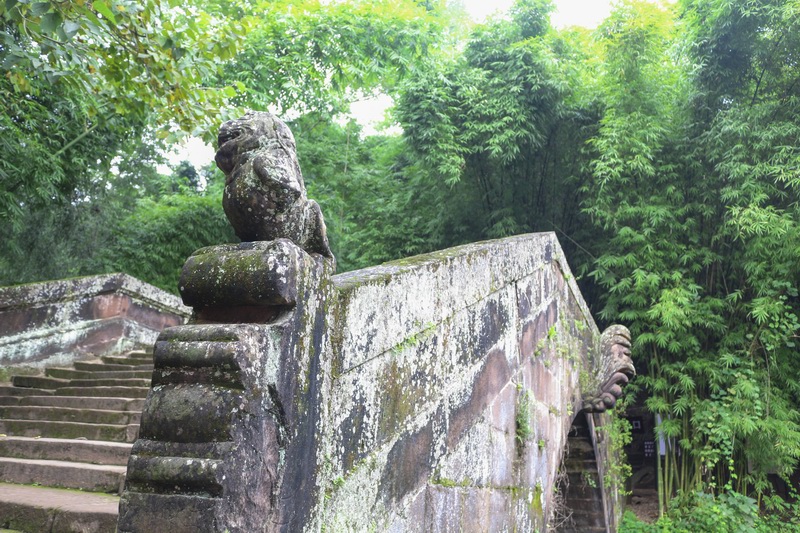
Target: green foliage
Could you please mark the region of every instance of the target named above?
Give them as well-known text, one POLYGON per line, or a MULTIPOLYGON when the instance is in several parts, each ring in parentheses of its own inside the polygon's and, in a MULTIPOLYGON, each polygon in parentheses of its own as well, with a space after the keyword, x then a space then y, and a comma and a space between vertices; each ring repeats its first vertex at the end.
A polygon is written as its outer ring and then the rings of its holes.
MULTIPOLYGON (((640 2, 623 2, 600 30, 605 58, 600 84, 605 110, 598 133, 589 143, 595 152, 592 181, 586 188, 585 211, 606 235, 590 275, 606 293, 600 317, 628 323, 634 335, 641 384, 648 393, 646 405, 663 420, 657 430, 673 443, 665 457, 659 486, 662 504, 676 493, 691 494, 698 490, 721 491, 720 509, 737 509, 747 493, 761 499, 769 489, 767 471, 786 475, 795 468, 800 452, 796 361, 798 255, 798 191, 791 176, 797 156, 795 73, 779 66, 795 60, 796 48, 784 46, 784 38, 793 42, 797 29, 796 6, 783 2, 755 2, 745 5, 723 2, 684 2, 681 6, 682 26, 675 26, 670 13, 640 2)), ((698 507, 717 509, 700 498, 698 507)))
POLYGON ((442 6, 428 7, 412 0, 394 1, 375 1, 353 0, 325 3, 314 0, 260 2, 255 10, 258 20, 243 45, 243 50, 226 69, 224 78, 248 88, 238 101, 254 109, 275 109, 282 114, 305 114, 311 112, 332 115, 347 110, 348 103, 364 92, 368 93, 378 89, 389 92, 398 80, 413 72, 417 63, 432 50, 446 44, 439 15, 442 6))
POLYGON ((623 515, 618 529, 619 533, 660 533, 661 531, 655 526, 639 520, 634 513, 629 510, 626 510, 623 515))
POLYGON ((519 446, 520 454, 522 449, 526 446, 527 441, 533 436, 534 431, 531 425, 532 405, 533 400, 529 391, 525 390, 518 396, 516 419, 516 439, 519 446))
POLYGON ((608 442, 608 452, 610 460, 606 467, 603 485, 607 490, 618 492, 625 495, 625 485, 632 473, 632 469, 625 456, 625 447, 632 442, 631 423, 621 415, 621 405, 611 411, 607 424, 597 428, 597 432, 605 432, 608 442))
POLYGON ((710 533, 734 532, 739 533, 755 531, 755 524, 758 519, 758 508, 755 500, 744 495, 734 492, 726 492, 717 496, 701 492, 686 494, 687 502, 681 501, 681 497, 673 502, 671 515, 675 524, 673 528, 677 530, 694 531, 706 531, 710 533))
POLYGON ((93 115, 91 96, 86 96, 77 89, 62 84, 44 91, 45 83, 38 79, 32 81, 42 89, 39 94, 22 96, 15 91, 9 76, 0 76, 0 98, 1 103, 0 126, 4 133, 0 138, 0 146, 3 156, 0 166, 0 222, 19 231, 21 217, 31 210, 41 209, 45 206, 67 202, 84 195, 92 188, 92 178, 109 170, 112 158, 127 148, 136 134, 142 131, 143 123, 115 118, 99 122, 93 115))
POLYGON ((797 340, 799 331, 800 229, 798 162, 797 52, 800 18, 796 2, 774 0, 739 3, 726 0, 703 2, 688 0, 668 9, 643 1, 623 1, 595 33, 553 32, 547 25, 548 2, 518 1, 508 18, 476 27, 460 58, 436 58, 419 76, 403 85, 396 113, 420 171, 412 175, 415 189, 440 199, 431 204, 428 239, 442 246, 545 228, 560 231, 570 260, 585 277, 581 287, 603 321, 627 323, 635 335, 634 355, 640 375, 635 386, 645 394, 647 407, 662 418, 658 430, 673 443, 661 465, 660 490, 662 505, 675 494, 703 490, 752 494, 761 502, 770 489, 767 472, 789 473, 796 467, 800 451, 797 340))
POLYGON ((790 533, 800 531, 800 521, 798 517, 796 504, 782 503, 780 511, 773 509, 760 514, 756 500, 736 492, 728 492, 717 495, 701 492, 684 493, 672 501, 669 513, 661 517, 653 524, 642 522, 630 511, 625 512, 619 528, 619 533, 770 533, 778 531, 790 533))
MULTIPOLYGON (((0 163, 0 221, 10 228, 0 245, 0 284, 122 269, 174 291, 175 274, 194 247, 230 240, 220 205, 195 194, 205 181, 192 166, 183 165, 168 177, 155 171, 167 141, 188 133, 207 135, 228 113, 231 99, 261 108, 329 111, 361 90, 387 89, 412 71, 416 62, 431 48, 444 46, 438 15, 443 6, 352 1, 327 5, 314 1, 249 3, 207 0, 178 3, 171 0, 99 0, 92 2, 6 2, 0 10, 0 58, 4 71, 0 84, 3 159, 0 163), (254 84, 246 93, 241 78, 254 84), (250 39, 243 39, 250 28, 255 28, 250 39)), ((418 251, 419 240, 404 229, 419 222, 396 213, 410 195, 401 181, 391 176, 398 140, 361 142, 357 132, 352 138, 353 156, 358 150, 366 158, 348 164, 350 129, 342 138, 342 161, 321 161, 320 165, 336 170, 324 187, 339 193, 346 189, 371 191, 378 217, 391 220, 397 231, 376 231, 373 225, 361 223, 375 212, 350 211, 332 224, 333 234, 340 233, 345 267, 386 260, 418 251), (350 186, 345 181, 356 173, 365 178, 350 186), (364 239, 375 246, 346 246, 364 239), (367 168, 367 159, 378 169, 367 168)), ((318 136, 321 160, 330 156, 329 144, 318 136)), ((320 116, 319 112, 304 121, 309 124, 320 116)))
MULTIPOLYGON (((0 53, 3 68, 17 97, 39 96, 62 84, 85 96, 93 122, 100 124, 114 116, 147 118, 156 113, 156 122, 166 130, 176 128, 185 132, 207 132, 227 98, 236 93, 233 88, 206 87, 204 82, 214 76, 222 62, 231 58, 237 53, 237 43, 247 28, 242 21, 226 18, 212 2, 187 4, 173 0, 102 0, 69 2, 47 1, 33 3, 8 0, 0 13, 2 46, 0 53)), ((80 130, 68 133, 78 136, 80 130)))
POLYGON ((145 199, 139 202, 135 210, 119 224, 123 230, 118 233, 116 243, 106 253, 113 270, 123 271, 171 292, 177 292, 180 269, 188 256, 200 247, 227 242, 236 242, 236 238, 220 207, 221 199, 219 194, 198 195, 187 194, 168 196, 160 200, 145 199))
MULTIPOLYGON (((52 1, 33 2, 10 0, 0 5, 0 123, 3 158, 0 164, 0 222, 18 234, 30 219, 47 220, 49 215, 43 211, 76 209, 76 203, 92 200, 89 191, 96 190, 98 182, 107 181, 116 159, 130 153, 155 130, 161 138, 176 138, 183 133, 208 134, 213 124, 218 124, 228 106, 226 101, 237 92, 231 87, 214 87, 207 84, 227 59, 233 58, 247 23, 227 18, 212 2, 183 3, 164 0, 102 0, 70 2, 52 1)), ((19 256, 27 243, 14 241, 8 245, 19 256)))
POLYGON ((119 212, 118 205, 86 202, 80 202, 51 209, 26 212, 19 218, 19 225, 7 227, 5 239, 0 240, 0 285, 9 285, 46 279, 56 279, 107 272, 111 271, 97 252, 112 244, 116 216, 119 212))
POLYGON ((178 273, 187 256, 200 247, 236 240, 221 208, 222 181, 221 173, 191 172, 185 163, 178 165, 176 172, 170 176, 137 172, 130 174, 129 162, 118 166, 120 171, 114 180, 100 183, 88 193, 85 199, 46 210, 34 210, 23 213, 18 228, 10 228, 8 240, 0 241, 0 286, 27 282, 120 271, 131 274, 172 292, 177 292, 178 273), (203 191, 197 191, 186 179, 185 173, 204 179, 207 185, 203 191))
POLYGON ((574 192, 588 176, 583 170, 584 157, 572 148, 584 142, 591 131, 592 112, 582 109, 580 114, 571 104, 584 98, 573 91, 587 53, 585 34, 554 34, 548 31, 550 2, 520 1, 513 7, 511 20, 498 20, 475 29, 461 58, 432 60, 428 68, 402 86, 396 114, 420 168, 415 189, 427 190, 439 198, 430 211, 432 238, 441 246, 555 227, 570 234, 580 220, 579 199, 574 192))
POLYGON ((374 136, 362 139, 359 127, 353 122, 340 126, 317 115, 307 115, 291 124, 298 144, 298 155, 310 196, 319 202, 324 212, 330 241, 337 260, 337 267, 340 272, 368 266, 432 250, 433 246, 426 238, 427 228, 425 191, 417 191, 409 177, 415 170, 407 161, 403 153, 405 145, 402 137, 374 136))

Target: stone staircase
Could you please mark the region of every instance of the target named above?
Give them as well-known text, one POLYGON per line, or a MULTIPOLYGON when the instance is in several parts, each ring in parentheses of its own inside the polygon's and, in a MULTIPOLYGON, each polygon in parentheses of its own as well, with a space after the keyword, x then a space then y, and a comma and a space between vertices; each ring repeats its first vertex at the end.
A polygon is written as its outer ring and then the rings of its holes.
POLYGON ((116 530, 118 497, 123 487, 128 456, 138 431, 142 407, 150 386, 153 364, 152 355, 140 350, 121 356, 105 356, 91 362, 75 362, 72 368, 47 368, 43 376, 12 376, 12 383, 0 383, 0 531, 4 528, 33 533, 43 531, 53 532, 112 533, 116 530))
POLYGON ((575 419, 568 435, 568 453, 564 460, 564 466, 567 486, 560 489, 564 492, 566 508, 571 509, 571 514, 568 519, 557 528, 558 533, 606 533, 603 503, 602 482, 598 473, 598 466, 588 424, 584 415, 580 413, 575 419))

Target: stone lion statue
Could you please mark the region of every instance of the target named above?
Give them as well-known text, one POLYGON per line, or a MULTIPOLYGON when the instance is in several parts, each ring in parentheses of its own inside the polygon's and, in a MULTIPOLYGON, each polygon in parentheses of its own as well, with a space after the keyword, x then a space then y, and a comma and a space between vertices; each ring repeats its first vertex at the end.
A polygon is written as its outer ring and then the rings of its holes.
POLYGON ((240 119, 229 121, 222 125, 218 138, 218 149, 215 159, 217 165, 226 175, 226 184, 223 199, 223 208, 238 237, 244 241, 269 241, 281 238, 289 239, 309 253, 317 253, 333 260, 326 233, 326 228, 320 207, 315 201, 308 199, 296 152, 295 140, 288 126, 274 115, 264 112, 250 112, 240 119))

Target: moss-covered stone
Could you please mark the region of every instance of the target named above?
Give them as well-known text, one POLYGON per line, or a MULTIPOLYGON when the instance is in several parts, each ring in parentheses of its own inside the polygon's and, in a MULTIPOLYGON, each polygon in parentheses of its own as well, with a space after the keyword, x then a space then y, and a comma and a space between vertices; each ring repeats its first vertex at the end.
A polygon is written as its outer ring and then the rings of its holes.
POLYGON ((201 306, 275 305, 282 296, 263 296, 270 290, 282 290, 272 259, 283 257, 294 271, 291 306, 264 322, 186 326, 164 336, 164 354, 156 354, 158 377, 143 418, 142 435, 152 443, 134 447, 141 458, 140 490, 166 491, 170 483, 178 488, 175 497, 202 490, 217 497, 212 531, 243 530, 236 516, 288 524, 296 531, 356 531, 439 527, 443 524, 467 524, 475 530, 543 530, 554 507, 553 485, 575 408, 580 409, 580 390, 597 381, 597 368, 590 363, 599 335, 552 234, 536 234, 469 245, 336 276, 318 258, 279 242, 204 249, 186 264, 191 273, 185 277, 201 306), (466 500, 481 505, 486 513, 463 520, 466 500), (208 477, 211 462, 234 480, 208 477))

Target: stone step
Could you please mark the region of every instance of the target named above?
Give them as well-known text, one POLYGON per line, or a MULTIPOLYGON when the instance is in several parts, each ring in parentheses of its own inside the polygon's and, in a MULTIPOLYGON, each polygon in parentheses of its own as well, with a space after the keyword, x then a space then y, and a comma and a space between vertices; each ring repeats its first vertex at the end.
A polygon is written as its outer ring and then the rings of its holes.
POLYGON ((574 483, 581 484, 585 484, 598 481, 599 477, 597 464, 594 462, 587 462, 587 466, 584 470, 572 469, 567 469, 566 473, 569 479, 570 485, 574 483))
POLYGON ((214 523, 214 511, 219 500, 200 495, 142 493, 129 491, 124 494, 120 502, 119 533, 131 533, 164 531, 164 525, 169 524, 168 532, 173 533, 192 533, 209 530, 208 524, 214 523), (180 515, 180 521, 174 519, 180 515))
POLYGON ((15 403, 6 405, 33 406, 47 406, 64 407, 82 409, 92 409, 133 412, 134 411, 142 411, 144 403, 144 398, 103 397, 61 396, 27 396, 25 397, 13 398, 15 403))
POLYGON ((150 379, 152 375, 152 370, 127 371, 84 371, 67 368, 52 367, 45 370, 45 376, 50 377, 72 380, 83 379, 129 379, 133 378, 144 379, 150 379))
POLYGON ((576 473, 580 474, 584 472, 592 472, 596 473, 598 469, 597 463, 594 456, 588 458, 574 457, 572 455, 572 448, 570 448, 570 456, 564 460, 564 468, 568 474, 576 473))
POLYGON ((0 407, 0 418, 23 420, 76 422, 96 424, 114 424, 119 425, 138 424, 141 414, 137 412, 127 412, 112 410, 86 409, 66 407, 17 405, 19 406, 10 406, 0 407))
POLYGON ((66 386, 71 387, 150 387, 151 381, 149 376, 146 378, 117 379, 71 379, 66 386))
POLYGON ((12 376, 12 382, 15 387, 26 388, 34 388, 52 390, 56 389, 56 388, 69 385, 69 380, 58 379, 49 377, 37 376, 18 375, 16 376, 12 376))
POLYGON ((135 398, 145 398, 150 390, 150 387, 125 387, 121 386, 113 387, 108 386, 98 387, 83 387, 71 386, 57 389, 57 395, 91 397, 112 397, 135 398))
MULTIPOLYGON (((136 438, 144 400, 150 389, 153 367, 153 353, 135 351, 123 356, 106 357, 72 363, 74 368, 52 367, 45 369, 44 376, 12 376, 11 383, 0 383, 0 533, 4 527, 26 532, 58 532, 115 533, 119 499, 112 495, 72 491, 63 488, 118 493, 122 489, 133 442, 136 438), (61 488, 33 487, 29 483, 61 488)), ((167 519, 155 531, 167 524, 167 519)))
POLYGON ((76 362, 72 364, 76 370, 87 372, 123 371, 143 371, 147 370, 152 371, 153 367, 153 363, 140 365, 122 364, 114 364, 99 362, 76 362))
POLYGON ((38 483, 40 485, 63 488, 69 488, 99 492, 120 493, 124 482, 126 466, 108 465, 101 465, 63 461, 23 459, 0 457, 0 480, 11 483, 28 484, 38 483))
POLYGON ((120 442, 134 442, 139 428, 139 424, 116 425, 58 421, 0 419, 0 433, 13 436, 34 437, 41 437, 71 439, 85 438, 89 440, 96 440, 120 442))
POLYGON ((8 484, 0 483, 0 527, 4 526, 26 533, 39 533, 43 532, 58 533, 113 533, 116 529, 119 498, 108 494, 94 494, 69 490, 8 484))
POLYGON ((10 396, 51 395, 55 394, 53 390, 32 388, 23 388, 7 384, 0 386, 0 397, 5 396, 10 396))
POLYGON ((586 521, 574 515, 571 517, 576 531, 583 533, 592 532, 601 532, 606 533, 606 529, 604 523, 605 518, 603 514, 601 514, 590 521, 586 521))
POLYGON ((573 440, 569 440, 569 454, 568 461, 580 461, 593 460, 595 457, 595 452, 590 443, 589 446, 580 445, 573 440))
POLYGON ((56 390, 66 387, 149 387, 151 374, 149 371, 145 378, 111 378, 107 379, 99 378, 77 379, 64 379, 42 376, 13 376, 13 382, 15 387, 28 388, 36 388, 50 390, 56 390))
POLYGON ((574 481, 570 480, 569 490, 567 498, 571 509, 572 507, 572 500, 581 500, 594 501, 595 499, 602 500, 602 491, 599 482, 595 481, 595 488, 585 482, 581 479, 579 479, 574 481))
POLYGON ((144 358, 137 357, 115 356, 102 356, 101 359, 104 363, 112 364, 129 365, 144 365, 153 363, 153 357, 151 356, 144 358))
POLYGON ((133 444, 127 443, 73 439, 14 437, 0 437, 0 456, 27 459, 51 460, 60 461, 74 461, 84 463, 125 466, 133 444))

